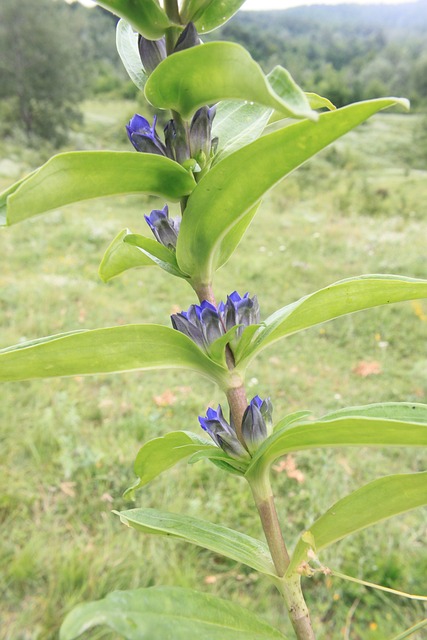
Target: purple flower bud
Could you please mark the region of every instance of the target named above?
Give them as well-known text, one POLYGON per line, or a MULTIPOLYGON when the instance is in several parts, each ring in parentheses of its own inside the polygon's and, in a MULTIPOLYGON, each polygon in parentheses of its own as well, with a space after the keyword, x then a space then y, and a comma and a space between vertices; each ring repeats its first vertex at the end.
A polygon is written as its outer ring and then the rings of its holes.
POLYGON ((180 35, 177 41, 174 49, 174 53, 196 46, 200 44, 200 41, 195 25, 190 21, 180 35))
POLYGON ((210 158, 212 147, 211 133, 212 131, 212 124, 216 111, 216 105, 210 108, 206 106, 199 109, 194 115, 191 122, 189 135, 190 145, 190 153, 192 158, 196 159, 199 164, 202 168, 210 158))
POLYGON ((220 404, 215 412, 213 408, 208 408, 206 417, 199 416, 198 420, 201 426, 210 436, 217 446, 221 448, 232 457, 238 459, 250 457, 248 453, 238 439, 233 424, 229 424, 225 419, 220 404))
POLYGON ((171 316, 172 324, 174 328, 184 333, 208 353, 211 344, 236 325, 244 325, 237 329, 236 333, 238 337, 245 327, 259 322, 259 306, 256 296, 250 299, 247 292, 243 297, 234 291, 227 299, 226 303, 221 302, 217 308, 206 300, 199 305, 191 305, 187 312, 182 312, 171 316))
POLYGON ((180 218, 174 219, 169 218, 169 212, 168 207, 166 204, 162 210, 152 210, 148 216, 144 216, 147 223, 150 227, 157 241, 172 250, 175 250, 180 224, 180 218))
POLYGON ((141 61, 145 71, 148 75, 152 73, 159 63, 166 58, 166 45, 164 37, 158 40, 149 40, 140 35, 138 36, 138 47, 141 61))
POLYGON ((182 332, 189 337, 201 348, 207 351, 210 344, 219 337, 225 333, 219 314, 215 306, 207 301, 203 301, 200 305, 191 305, 187 312, 182 312, 171 316, 172 324, 174 328, 182 332))
POLYGON ((256 296, 250 299, 248 293, 245 293, 243 297, 242 297, 235 291, 227 297, 227 302, 225 306, 225 324, 227 330, 236 325, 241 325, 238 330, 237 335, 240 336, 244 328, 250 325, 259 323, 260 319, 260 313, 259 304, 256 296))
POLYGON ((166 149, 166 152, 168 157, 181 163, 189 159, 189 151, 186 133, 182 127, 177 128, 174 120, 169 120, 164 129, 166 149))
POLYGON ((249 451, 252 455, 257 450, 259 446, 267 437, 271 433, 272 417, 272 404, 270 398, 266 398, 263 402, 259 396, 255 396, 250 402, 244 413, 242 421, 242 435, 249 451))
POLYGON ((135 114, 126 127, 129 139, 137 151, 142 152, 166 156, 166 148, 160 139, 155 129, 157 118, 155 115, 152 127, 144 117, 138 114, 135 114))

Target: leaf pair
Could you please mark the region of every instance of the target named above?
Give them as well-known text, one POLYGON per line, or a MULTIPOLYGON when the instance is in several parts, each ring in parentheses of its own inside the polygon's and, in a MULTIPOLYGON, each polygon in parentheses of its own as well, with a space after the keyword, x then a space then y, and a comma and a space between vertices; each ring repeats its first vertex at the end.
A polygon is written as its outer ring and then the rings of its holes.
MULTIPOLYGON (((310 421, 305 417, 289 416, 282 421, 260 448, 243 473, 251 481, 265 474, 276 459, 290 452, 320 447, 365 446, 427 446, 427 405, 403 403, 385 403, 345 409, 328 415, 317 421, 310 421)), ((301 563, 307 561, 309 549, 319 551, 350 534, 395 515, 427 503, 427 473, 390 476, 374 481, 340 500, 315 522, 301 537, 292 556, 288 574, 296 571, 301 563)), ((128 525, 149 533, 168 534, 220 553, 270 576, 274 573, 270 564, 266 565, 266 546, 232 530, 184 516, 143 509, 134 509, 120 514, 121 519, 128 525)), ((187 432, 176 432, 151 440, 142 447, 135 463, 135 472, 140 478, 132 490, 144 485, 180 461, 188 458, 194 462, 204 457, 214 459, 215 448, 206 440, 187 432)), ((227 461, 228 455, 221 451, 222 460, 227 461)))
MULTIPOLYGON (((160 325, 131 325, 51 336, 32 342, 22 343, 0 351, 0 381, 20 380, 33 378, 103 373, 141 369, 181 368, 193 370, 206 376, 224 388, 230 383, 229 372, 219 355, 216 361, 209 357, 187 337, 171 328, 160 325)), ((236 352, 237 370, 242 377, 250 361, 266 347, 280 339, 336 317, 388 303, 427 297, 427 281, 395 276, 362 276, 337 283, 284 307, 271 316, 259 327, 254 325, 244 331, 236 352)), ((100 270, 106 277, 114 271, 125 270, 128 257, 133 263, 137 260, 142 264, 158 262, 168 271, 177 269, 173 254, 150 239, 128 234, 125 230, 119 241, 126 246, 129 253, 115 252, 115 242, 111 246, 100 270), (130 235, 134 244, 123 242, 130 235)))

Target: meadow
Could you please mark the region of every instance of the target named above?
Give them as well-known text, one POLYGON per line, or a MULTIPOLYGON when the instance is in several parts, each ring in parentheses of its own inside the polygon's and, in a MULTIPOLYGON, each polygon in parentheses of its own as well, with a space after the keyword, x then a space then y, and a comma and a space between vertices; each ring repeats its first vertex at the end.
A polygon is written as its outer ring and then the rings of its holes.
MULTIPOLYGON (((204 413, 206 397, 215 405, 223 399, 213 385, 192 374, 163 371, 34 381, 1 386, 0 427, 2 473, 0 477, 0 640, 55 640, 63 616, 78 602, 100 598, 112 590, 164 584, 198 588, 244 604, 275 625, 289 632, 279 596, 271 585, 245 568, 204 550, 126 529, 110 511, 133 507, 121 494, 133 481, 132 463, 141 444, 172 429, 199 430, 197 416, 204 413)), ((351 133, 288 178, 267 197, 236 253, 216 276, 217 299, 224 299, 231 289, 258 295, 263 318, 275 309, 340 279, 366 273, 389 273, 427 277, 427 173, 419 140, 423 115, 394 112, 381 114, 351 133)), ((169 323, 169 315, 194 303, 193 293, 182 280, 172 281, 156 268, 136 269, 104 285, 97 275, 98 264, 113 237, 124 227, 149 235, 142 215, 164 202, 143 197, 133 196, 90 201, 0 231, 0 348, 23 340, 80 328, 94 328, 137 322, 169 323)), ((250 369, 249 390, 272 398, 275 418, 300 409, 310 409, 316 417, 340 407, 384 401, 427 402, 427 300, 380 308, 343 318, 282 341, 266 352, 250 369)), ((307 451, 289 456, 275 466, 273 481, 287 541, 291 547, 299 532, 342 495, 381 475, 422 470, 426 460, 421 449, 347 449, 307 451)), ((338 571, 412 593, 425 592, 427 554, 425 546, 426 512, 418 509, 350 537, 321 556, 322 562, 338 571)), ((322 575, 303 581, 319 640, 386 640, 427 615, 422 604, 322 575)), ((151 506, 201 517, 261 537, 262 533, 243 482, 203 461, 191 466, 182 463, 136 494, 135 506, 151 506)), ((131 101, 101 101, 85 103, 85 125, 73 136, 69 148, 129 149, 123 127, 136 108, 131 101)), ((50 150, 29 150, 23 145, 1 142, 0 187, 4 187, 46 159, 50 150)), ((111 639, 115 636, 99 631, 86 637, 111 639)), ((410 638, 422 640, 422 631, 410 638)))

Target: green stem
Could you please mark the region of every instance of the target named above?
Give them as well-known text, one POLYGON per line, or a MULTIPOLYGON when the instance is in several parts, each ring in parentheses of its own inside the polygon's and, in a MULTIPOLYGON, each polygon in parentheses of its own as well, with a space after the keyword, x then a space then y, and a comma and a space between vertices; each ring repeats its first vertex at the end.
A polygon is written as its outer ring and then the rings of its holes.
POLYGON ((263 470, 261 474, 254 477, 247 478, 251 488, 255 503, 257 507, 263 529, 265 534, 272 558, 278 576, 283 577, 289 565, 290 560, 282 534, 278 518, 273 495, 270 483, 268 470, 263 470))
POLYGON ((269 477, 269 470, 264 470, 254 476, 247 476, 257 508, 276 571, 280 579, 276 584, 285 602, 289 616, 298 640, 315 640, 308 609, 301 590, 299 574, 285 575, 290 563, 289 556, 283 537, 277 514, 269 477))

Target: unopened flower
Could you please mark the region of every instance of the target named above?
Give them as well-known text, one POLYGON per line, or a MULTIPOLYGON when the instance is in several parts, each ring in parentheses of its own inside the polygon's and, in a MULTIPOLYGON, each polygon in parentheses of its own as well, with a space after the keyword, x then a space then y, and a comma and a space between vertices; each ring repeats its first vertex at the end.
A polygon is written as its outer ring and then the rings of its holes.
POLYGON ((272 404, 270 398, 262 400, 257 394, 250 402, 244 413, 242 421, 242 436, 251 455, 257 450, 259 446, 267 437, 271 433, 272 421, 272 404))
POLYGON ((211 107, 205 106, 197 110, 192 119, 190 126, 189 138, 190 146, 190 153, 192 158, 196 159, 199 165, 203 168, 210 157, 213 143, 215 147, 217 140, 211 140, 212 124, 216 111, 216 106, 211 107))
POLYGON ((182 164, 189 159, 189 148, 185 130, 181 127, 177 128, 173 119, 169 120, 164 129, 166 152, 168 157, 182 164))
POLYGON ((229 423, 225 419, 220 404, 216 410, 208 408, 205 418, 200 416, 198 419, 201 426, 210 436, 217 446, 221 448, 233 458, 247 458, 253 455, 263 441, 267 438, 271 431, 272 419, 272 405, 269 398, 262 400, 259 396, 255 396, 250 402, 244 413, 242 421, 242 435, 243 441, 239 442, 233 420, 231 416, 229 423))
POLYGON ((169 218, 169 214, 168 205, 165 205, 162 210, 152 210, 150 214, 144 216, 146 221, 153 233, 157 241, 170 249, 175 249, 179 230, 180 222, 180 218, 173 219, 169 218))
POLYGON ((138 47, 141 61, 145 71, 148 75, 152 73, 159 63, 166 58, 166 45, 164 37, 158 40, 149 40, 139 34, 138 41, 138 47))
POLYGON ((137 151, 167 156, 165 144, 163 144, 156 131, 156 124, 157 118, 155 115, 152 126, 142 115, 136 114, 131 118, 129 123, 126 127, 129 139, 137 151))
POLYGON ((171 316, 173 327, 190 337, 201 348, 208 351, 211 344, 235 326, 240 325, 236 331, 237 336, 241 335, 243 328, 259 322, 259 306, 256 296, 250 299, 247 292, 242 298, 236 291, 227 297, 226 303, 221 302, 217 307, 205 300, 199 305, 191 305, 188 310, 171 316))
POLYGON ((200 44, 200 41, 195 25, 190 21, 180 35, 178 39, 174 48, 174 53, 196 46, 200 44))
POLYGON ((208 407, 206 417, 199 416, 198 420, 201 426, 210 436, 217 446, 221 448, 232 457, 237 459, 250 457, 248 452, 239 441, 237 437, 233 422, 231 417, 229 424, 224 418, 221 406, 219 404, 217 410, 208 407))

